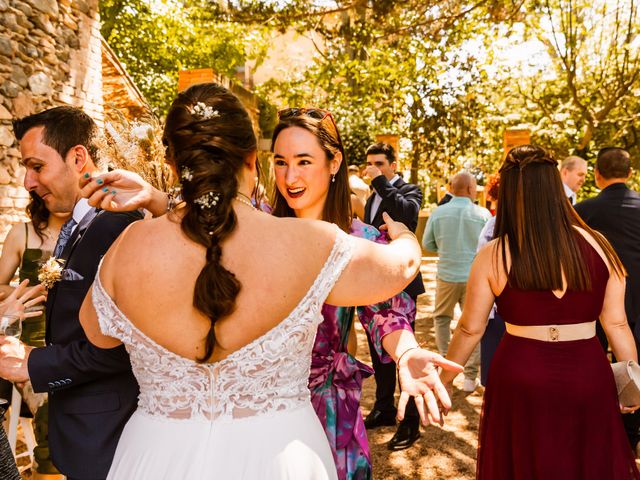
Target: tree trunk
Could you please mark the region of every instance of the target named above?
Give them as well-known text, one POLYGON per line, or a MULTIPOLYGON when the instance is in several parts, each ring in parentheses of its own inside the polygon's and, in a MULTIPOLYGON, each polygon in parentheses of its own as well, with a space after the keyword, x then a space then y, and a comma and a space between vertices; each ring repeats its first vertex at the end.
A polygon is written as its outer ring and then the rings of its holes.
POLYGON ((410 183, 414 184, 418 184, 418 173, 420 166, 420 159, 421 153, 419 148, 415 146, 415 142, 414 144, 413 156, 412 158, 410 172, 410 183))

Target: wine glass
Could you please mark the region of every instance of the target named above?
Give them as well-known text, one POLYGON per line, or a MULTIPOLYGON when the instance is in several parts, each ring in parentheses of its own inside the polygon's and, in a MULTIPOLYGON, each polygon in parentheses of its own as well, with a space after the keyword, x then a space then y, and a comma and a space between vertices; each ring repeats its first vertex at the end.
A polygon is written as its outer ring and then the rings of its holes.
POLYGON ((21 335, 22 331, 21 315, 3 314, 0 317, 0 335, 9 336, 19 339, 21 335))

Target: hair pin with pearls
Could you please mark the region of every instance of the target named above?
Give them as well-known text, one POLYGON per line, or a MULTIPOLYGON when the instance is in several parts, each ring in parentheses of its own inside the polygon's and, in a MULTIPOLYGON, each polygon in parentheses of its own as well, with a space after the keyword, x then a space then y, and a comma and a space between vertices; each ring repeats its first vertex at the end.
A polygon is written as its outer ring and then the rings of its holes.
POLYGON ((181 179, 184 181, 191 181, 193 178, 193 173, 188 167, 184 167, 181 171, 181 179))
POLYGON ((220 194, 213 192, 209 192, 195 199, 194 202, 196 204, 202 209, 210 209, 216 206, 220 199, 220 194))
POLYGON ((207 105, 202 102, 198 102, 191 108, 191 113, 196 116, 200 117, 203 119, 209 119, 214 118, 219 116, 219 112, 212 107, 207 105))

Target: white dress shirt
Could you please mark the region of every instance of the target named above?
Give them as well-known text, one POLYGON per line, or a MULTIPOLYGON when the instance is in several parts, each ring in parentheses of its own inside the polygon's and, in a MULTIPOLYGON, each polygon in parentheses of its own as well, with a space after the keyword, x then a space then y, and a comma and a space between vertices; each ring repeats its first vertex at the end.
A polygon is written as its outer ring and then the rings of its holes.
POLYGON ((565 194, 570 201, 572 205, 575 205, 577 196, 575 192, 569 187, 565 184, 563 183, 565 194))
POLYGON ((75 205, 73 210, 72 217, 76 224, 75 224, 70 233, 73 233, 81 221, 85 216, 85 215, 95 208, 88 204, 88 199, 82 197, 75 205))

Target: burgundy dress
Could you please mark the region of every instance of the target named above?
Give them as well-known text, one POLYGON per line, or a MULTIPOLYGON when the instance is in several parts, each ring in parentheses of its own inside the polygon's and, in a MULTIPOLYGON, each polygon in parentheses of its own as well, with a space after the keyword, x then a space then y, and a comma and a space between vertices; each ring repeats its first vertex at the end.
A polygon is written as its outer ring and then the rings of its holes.
MULTIPOLYGON (((494 356, 485 393, 479 438, 477 480, 623 480, 640 478, 624 429, 618 403, 615 383, 609 361, 596 337, 584 340, 551 342, 516 337, 506 333, 494 356)), ((590 273, 592 288, 590 292, 568 291, 559 299, 550 291, 525 291, 507 286, 496 300, 499 314, 509 323, 522 326, 582 323, 597 320, 602 309, 605 290, 609 274, 605 264, 599 255, 581 235, 577 234, 582 252, 590 273)))

